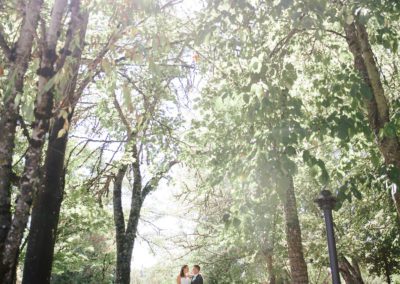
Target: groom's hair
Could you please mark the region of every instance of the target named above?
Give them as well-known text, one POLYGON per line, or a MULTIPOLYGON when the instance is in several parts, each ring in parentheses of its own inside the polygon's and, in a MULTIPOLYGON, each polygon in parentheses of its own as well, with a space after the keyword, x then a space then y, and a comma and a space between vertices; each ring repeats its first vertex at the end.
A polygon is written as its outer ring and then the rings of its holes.
POLYGON ((194 266, 199 272, 201 269, 199 265, 194 265, 194 266))

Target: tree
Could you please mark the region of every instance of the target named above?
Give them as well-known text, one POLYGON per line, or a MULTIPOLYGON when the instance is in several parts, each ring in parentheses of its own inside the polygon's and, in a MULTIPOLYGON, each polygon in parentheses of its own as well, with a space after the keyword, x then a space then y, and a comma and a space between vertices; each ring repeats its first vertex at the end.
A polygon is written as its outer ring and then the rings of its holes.
MULTIPOLYGON (((346 152, 354 149, 350 143, 356 143, 356 139, 361 139, 372 153, 371 157, 374 161, 374 170, 382 169, 369 142, 375 133, 368 128, 367 120, 362 111, 363 97, 369 94, 368 88, 358 75, 358 70, 350 67, 349 50, 346 41, 342 41, 339 46, 332 37, 346 39, 346 35, 331 29, 331 26, 339 26, 356 18, 352 13, 357 10, 362 15, 364 6, 373 5, 367 1, 356 7, 350 6, 339 10, 339 4, 322 1, 309 1, 305 3, 295 3, 284 1, 272 4, 264 3, 219 1, 211 4, 199 36, 199 42, 206 42, 197 51, 206 66, 212 65, 213 69, 208 68, 207 77, 211 79, 200 100, 202 115, 199 125, 194 125, 194 129, 208 129, 207 133, 196 145, 206 145, 205 154, 211 156, 213 152, 216 158, 210 159, 209 164, 214 170, 213 175, 219 176, 216 183, 241 176, 249 167, 249 172, 254 169, 259 153, 254 148, 265 150, 258 141, 275 145, 278 150, 268 152, 265 166, 271 173, 272 161, 278 164, 278 168, 295 173, 299 167, 298 154, 302 152, 303 160, 317 179, 317 186, 336 186, 326 166, 326 160, 310 155, 310 151, 304 149, 304 145, 311 143, 310 148, 321 148, 332 137, 340 150, 346 152), (264 127, 275 130, 268 136, 264 134, 264 127), (341 55, 336 58, 331 54, 338 51, 341 55), (289 98, 286 104, 282 99, 285 95, 289 98), (280 143, 287 147, 280 150, 280 143), (264 125, 258 122, 262 116, 264 125), (221 133, 221 129, 229 129, 228 131, 221 133), (243 160, 252 163, 246 165, 243 160), (303 47, 310 47, 305 52, 303 47), (257 11, 261 16, 257 18, 257 11), (360 138, 361 133, 366 136, 360 138), (321 145, 317 144, 320 139, 321 145)), ((346 196, 361 196, 358 187, 360 180, 352 180, 350 188, 346 188, 346 196)), ((280 178, 283 174, 275 171, 273 175, 282 187, 286 179, 280 178)), ((390 166, 385 169, 390 177, 393 173, 390 166)), ((379 9, 389 11, 385 2, 379 9)), ((356 261, 351 269, 356 269, 358 265, 356 261)), ((391 34, 390 47, 394 46, 391 34)), ((331 151, 330 156, 337 155, 331 151)), ((247 173, 244 179, 249 179, 247 173)))
MULTIPOLYGON (((78 73, 82 67, 81 58, 85 36, 84 28, 87 23, 87 13, 77 0, 71 3, 71 20, 68 34, 71 38, 66 40, 65 50, 73 49, 72 54, 73 59, 67 69, 69 76, 65 76, 59 91, 61 95, 58 108, 53 118, 54 122, 50 133, 44 168, 44 183, 36 198, 32 213, 32 221, 25 264, 24 277, 27 281, 48 282, 51 275, 52 259, 60 209, 64 190, 64 183, 65 173, 64 160, 68 137, 68 133, 76 107, 86 87, 94 79, 100 76, 102 68, 109 77, 111 65, 124 61, 124 68, 129 65, 125 62, 131 59, 120 55, 131 51, 124 46, 119 48, 117 52, 108 58, 106 56, 110 50, 118 47, 118 41, 122 42, 128 39, 123 37, 131 34, 127 33, 132 30, 134 24, 138 29, 150 16, 141 18, 137 23, 127 16, 120 19, 113 16, 109 18, 110 23, 115 23, 117 27, 107 36, 105 44, 99 44, 99 49, 90 62, 85 67, 88 72, 78 73), (74 39, 79 39, 80 44, 75 47, 68 47, 74 39), (42 216, 49 216, 44 220, 42 216), (78 85, 77 84, 80 77, 82 77, 78 85)), ((137 7, 132 3, 134 9, 140 12, 146 7, 137 7)), ((122 6, 116 5, 117 12, 121 13, 122 6)), ((94 42, 98 39, 94 36, 94 42)))
MULTIPOLYGON (((233 17, 234 13, 244 12, 243 22, 247 19, 255 19, 258 25, 267 25, 263 12, 250 5, 221 3, 222 4, 211 5, 210 9, 225 19, 221 26, 215 25, 211 27, 214 37, 210 35, 207 40, 214 45, 218 45, 221 50, 213 50, 209 58, 205 55, 208 60, 213 62, 217 69, 212 71, 214 81, 219 75, 220 87, 216 88, 212 85, 204 92, 214 94, 214 96, 203 96, 203 108, 210 108, 215 111, 208 116, 206 127, 220 133, 220 128, 228 127, 219 125, 215 128, 214 120, 218 120, 222 123, 230 124, 231 130, 235 132, 242 128, 246 136, 238 138, 233 142, 233 146, 229 145, 230 140, 225 140, 224 145, 229 153, 225 158, 225 164, 230 158, 239 163, 233 167, 243 167, 242 153, 251 153, 246 160, 255 162, 256 168, 262 169, 266 163, 272 163, 264 173, 271 186, 270 189, 277 190, 284 206, 286 225, 288 250, 292 276, 292 281, 299 283, 308 283, 307 268, 303 254, 300 225, 298 220, 293 178, 296 172, 296 164, 289 158, 296 153, 296 144, 303 139, 305 132, 301 125, 301 113, 299 101, 291 95, 290 91, 296 80, 293 64, 282 62, 272 65, 274 50, 267 54, 263 38, 252 38, 248 41, 250 31, 246 28, 246 24, 238 23, 233 17), (223 101, 232 107, 225 112, 236 112, 242 115, 228 121, 223 109, 219 105, 223 101), (232 39, 238 31, 241 38, 232 43, 232 39), (266 77, 273 72, 276 81, 266 77), (230 151, 238 154, 237 158, 230 151), (228 33, 232 37, 225 37, 228 33), (225 36, 218 37, 219 33, 225 36), (241 149, 239 152, 233 149, 241 149), (220 12, 229 10, 227 13, 220 12), (217 64, 216 59, 221 61, 217 64), (243 64, 247 65, 244 69, 243 64)), ((241 174, 248 175, 247 169, 251 170, 252 166, 246 165, 241 174)), ((211 18, 209 22, 213 25, 215 19, 211 18)), ((218 147, 216 153, 221 160, 218 147)), ((207 46, 200 53, 206 52, 207 46)), ((280 48, 278 42, 276 49, 280 48)), ((222 20, 217 17, 219 23, 222 20)))
MULTIPOLYGON (((140 27, 137 38, 126 38, 124 42, 124 48, 132 44, 125 52, 141 48, 143 52, 131 58, 124 58, 120 61, 107 60, 104 64, 106 78, 97 86, 98 90, 105 93, 110 93, 110 97, 105 97, 97 110, 101 117, 101 126, 108 130, 115 140, 121 139, 121 150, 116 150, 123 156, 113 160, 113 166, 103 165, 104 169, 98 179, 110 178, 113 182, 113 208, 117 253, 115 282, 120 283, 130 283, 130 268, 132 253, 137 235, 137 230, 141 209, 147 196, 158 187, 160 180, 164 178, 172 166, 177 163, 177 141, 174 135, 174 131, 179 128, 181 123, 176 88, 172 81, 181 78, 190 70, 190 66, 180 63, 181 57, 184 50, 184 42, 174 39, 175 33, 168 37, 170 27, 176 24, 175 19, 167 17, 155 8, 155 12, 148 7, 154 19, 140 27), (127 180, 132 191, 130 199, 129 212, 125 215, 122 195, 126 188, 123 182, 127 180), (165 38, 160 38, 160 34, 164 34, 165 38), (145 33, 147 37, 142 38, 145 33)), ((165 10, 169 6, 163 6, 165 10)))
POLYGON ((15 43, 9 44, 3 30, 1 30, 0 40, 2 53, 7 64, 8 72, 8 83, 5 89, 3 90, 2 105, 0 117, 0 131, 2 134, 0 138, 0 207, 1 205, 0 214, 0 248, 1 254, 0 275, 4 276, 15 262, 15 256, 11 256, 7 259, 4 259, 4 252, 6 248, 6 241, 11 225, 12 216, 11 211, 11 192, 10 192, 12 172, 12 162, 14 150, 14 141, 18 117, 19 103, 23 93, 24 80, 32 50, 34 36, 38 23, 40 11, 43 1, 40 0, 36 1, 30 1, 28 5, 23 7, 25 11, 22 21, 22 27, 19 33, 18 39, 15 43))
MULTIPOLYGON (((36 172, 40 164, 40 159, 45 138, 49 130, 49 121, 52 117, 55 121, 49 135, 48 147, 45 160, 42 182, 33 207, 28 244, 25 259, 23 283, 48 283, 50 280, 54 246, 56 238, 57 227, 64 186, 63 182, 64 168, 64 157, 66 149, 67 138, 64 132, 68 130, 75 104, 71 102, 75 94, 75 90, 88 20, 88 14, 84 12, 78 0, 70 3, 69 7, 71 14, 71 18, 65 41, 61 58, 57 65, 58 70, 69 71, 70 76, 63 76, 58 86, 52 87, 46 97, 36 99, 42 103, 42 111, 46 111, 45 115, 39 113, 36 105, 36 114, 37 120, 35 124, 40 135, 35 134, 35 127, 32 135, 40 137, 41 142, 34 145, 34 160, 24 172, 36 172), (58 97, 64 98, 57 115, 53 118, 53 111, 55 104, 54 93, 58 93, 58 97), (68 52, 71 54, 71 58, 63 58, 68 52)), ((62 12, 67 6, 66 0, 55 4, 60 10, 57 21, 59 26, 55 27, 50 26, 49 31, 60 34, 60 23, 63 16, 62 12)), ((28 180, 29 188, 21 190, 23 195, 26 190, 26 195, 31 196, 38 184, 36 180, 28 180)), ((46 68, 53 71, 56 61, 48 58, 42 58, 42 69, 46 68)), ((56 54, 56 42, 52 42, 52 54, 56 54)), ((50 34, 46 37, 58 40, 56 36, 50 34)), ((57 14, 57 10, 53 8, 53 14, 57 14)), ((35 175, 30 174, 30 177, 36 179, 35 175)), ((49 82, 45 80, 43 87, 49 82)), ((47 48, 51 47, 48 42, 47 48)))
MULTIPOLYGON (((134 94, 139 97, 135 104, 131 103, 127 107, 133 111, 136 117, 135 122, 130 122, 130 118, 125 113, 114 93, 114 105, 118 114, 119 118, 123 123, 126 129, 126 140, 124 157, 117 166, 117 172, 114 177, 113 198, 113 208, 117 248, 116 279, 117 283, 130 283, 130 265, 132 256, 132 252, 136 237, 141 208, 148 194, 156 189, 161 179, 165 177, 170 168, 178 162, 167 151, 170 146, 164 148, 161 141, 165 141, 167 145, 171 143, 169 136, 159 132, 157 124, 159 120, 164 121, 165 117, 156 117, 164 112, 160 109, 162 96, 165 80, 161 80, 160 85, 155 84, 155 81, 151 82, 149 91, 133 83, 132 84, 136 90, 134 94), (129 213, 127 221, 125 221, 122 202, 122 191, 124 179, 129 169, 132 173, 132 192, 129 213), (155 159, 153 163, 148 166, 156 167, 156 171, 145 184, 143 174, 144 168, 143 164, 147 158, 149 160, 155 159), (158 147, 163 147, 163 152, 160 157, 152 151, 158 151, 158 147), (134 123, 133 128, 130 126, 134 123)), ((171 131, 175 126, 164 125, 161 121, 161 129, 166 127, 171 131)), ((131 95, 130 91, 127 95, 131 95)))
MULTIPOLYGON (((168 256, 167 267, 156 268, 169 277, 182 260, 201 263, 206 281, 213 283, 324 283, 330 279, 325 230, 321 212, 313 201, 322 188, 331 190, 339 199, 334 214, 341 278, 347 283, 368 283, 373 276, 379 281, 396 282, 399 265, 399 222, 400 132, 398 59, 400 5, 390 0, 331 1, 323 0, 287 1, 203 1, 199 6, 177 0, 115 1, 46 0, 0 1, 0 222, 0 283, 16 283, 23 269, 23 283, 117 282, 129 284, 133 251, 139 237, 149 244, 173 243, 185 255, 168 256), (169 178, 182 185, 175 187, 180 205, 189 202, 191 220, 181 235, 167 238, 143 236, 140 227, 143 209, 169 178), (169 169, 182 161, 178 173, 169 169), (183 170, 191 176, 187 181, 183 177, 183 170)), ((132 271, 134 281, 155 281, 155 271, 132 271)))

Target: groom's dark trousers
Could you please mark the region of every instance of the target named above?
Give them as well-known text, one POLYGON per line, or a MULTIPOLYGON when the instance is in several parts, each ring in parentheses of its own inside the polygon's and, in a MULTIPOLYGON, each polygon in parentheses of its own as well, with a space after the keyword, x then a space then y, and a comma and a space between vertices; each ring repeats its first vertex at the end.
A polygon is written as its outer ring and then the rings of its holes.
POLYGON ((203 279, 201 275, 200 274, 198 275, 197 276, 195 280, 190 283, 192 284, 203 284, 203 279))

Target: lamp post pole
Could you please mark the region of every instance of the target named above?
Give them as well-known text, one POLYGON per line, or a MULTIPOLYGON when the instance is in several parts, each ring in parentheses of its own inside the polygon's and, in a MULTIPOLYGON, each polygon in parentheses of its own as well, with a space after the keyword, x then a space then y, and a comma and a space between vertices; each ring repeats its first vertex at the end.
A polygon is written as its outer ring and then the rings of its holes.
POLYGON ((339 272, 337 255, 336 246, 333 223, 332 211, 336 203, 336 199, 329 190, 323 190, 315 201, 324 212, 324 216, 326 227, 330 264, 332 276, 332 280, 333 284, 341 284, 340 279, 339 272))

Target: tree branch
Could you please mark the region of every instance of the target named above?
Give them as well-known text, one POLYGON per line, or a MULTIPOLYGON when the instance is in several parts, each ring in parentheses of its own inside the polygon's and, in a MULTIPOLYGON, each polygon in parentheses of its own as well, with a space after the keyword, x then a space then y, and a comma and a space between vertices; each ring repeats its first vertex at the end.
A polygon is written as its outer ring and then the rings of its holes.
POLYGON ((169 163, 166 168, 161 170, 156 174, 147 182, 142 191, 142 197, 143 199, 152 191, 157 187, 161 179, 165 177, 165 174, 176 164, 180 162, 174 160, 169 163))
POLYGON ((301 31, 301 30, 294 28, 283 38, 277 43, 272 51, 271 50, 270 56, 271 58, 281 50, 292 38, 295 34, 301 31))
POLYGON ((128 136, 128 140, 130 140, 130 136, 132 135, 132 129, 130 124, 128 120, 124 114, 122 110, 121 106, 119 103, 115 93, 113 93, 114 98, 113 102, 116 109, 121 120, 125 126, 127 130, 128 136))

